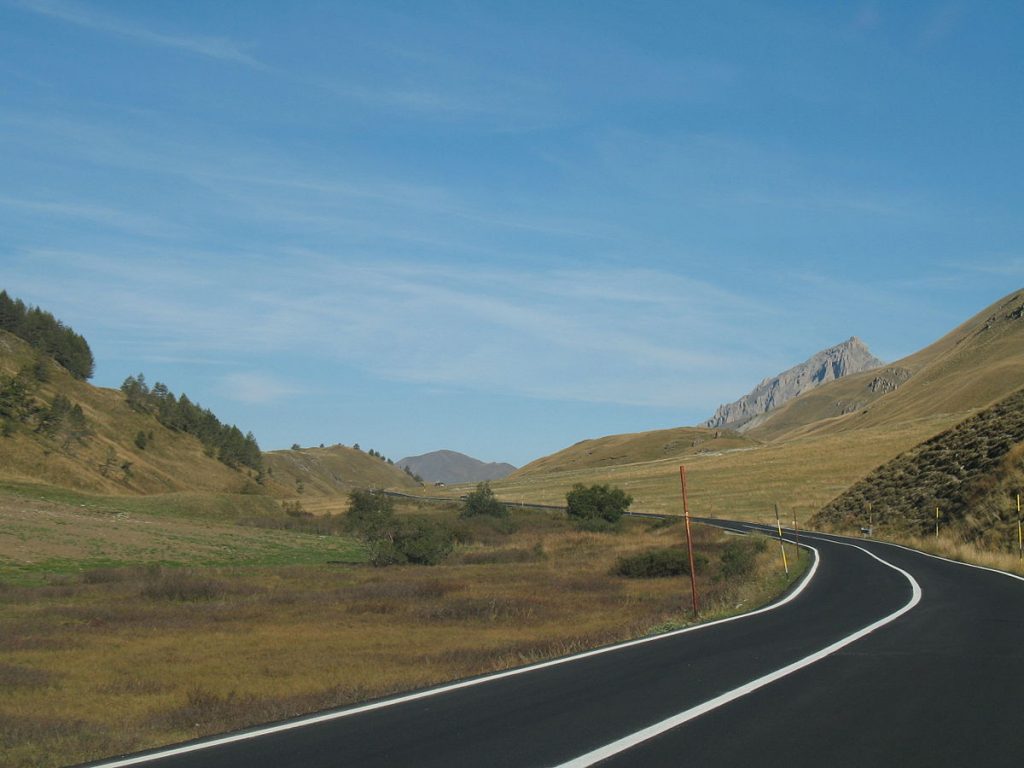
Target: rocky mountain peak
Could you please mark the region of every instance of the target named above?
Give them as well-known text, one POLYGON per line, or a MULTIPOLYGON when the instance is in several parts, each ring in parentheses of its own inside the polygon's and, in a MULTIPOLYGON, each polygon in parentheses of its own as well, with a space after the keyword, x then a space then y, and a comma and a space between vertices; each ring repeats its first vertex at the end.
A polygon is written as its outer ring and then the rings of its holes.
POLYGON ((730 428, 742 431, 751 420, 780 406, 789 400, 830 381, 852 374, 880 367, 885 364, 872 354, 865 343, 856 336, 852 336, 847 341, 816 353, 806 361, 773 377, 766 378, 752 391, 735 402, 719 406, 714 415, 703 426, 714 428, 730 428))

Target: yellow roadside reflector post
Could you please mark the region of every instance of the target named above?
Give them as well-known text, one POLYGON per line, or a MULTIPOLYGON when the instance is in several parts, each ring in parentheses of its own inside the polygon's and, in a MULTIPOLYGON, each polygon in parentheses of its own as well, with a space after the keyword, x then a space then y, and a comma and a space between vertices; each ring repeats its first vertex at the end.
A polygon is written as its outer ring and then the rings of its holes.
POLYGON ((1024 535, 1022 535, 1021 506, 1021 497, 1018 492, 1016 499, 1017 503, 1018 521, 1018 536, 1019 560, 1024 560, 1024 535))
POLYGON ((779 506, 777 501, 774 506, 781 551, 782 553, 782 560, 787 577, 789 573, 788 568, 788 562, 782 535, 782 533, 779 506))
POLYGON ((797 560, 800 560, 801 552, 799 544, 799 532, 796 509, 794 507, 793 512, 793 526, 795 538, 796 547, 795 551, 797 560))

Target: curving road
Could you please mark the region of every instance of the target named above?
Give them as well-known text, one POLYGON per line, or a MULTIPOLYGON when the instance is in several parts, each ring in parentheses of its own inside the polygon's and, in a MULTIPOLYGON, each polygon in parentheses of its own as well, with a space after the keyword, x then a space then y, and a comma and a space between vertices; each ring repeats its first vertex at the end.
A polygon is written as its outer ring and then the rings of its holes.
MULTIPOLYGON (((1019 765, 1024 758, 1024 579, 946 561, 892 545, 820 535, 800 537, 817 552, 812 574, 785 600, 753 614, 595 652, 359 706, 94 765, 159 767, 406 766, 650 766, 709 765, 906 766, 1019 765)), ((704 521, 743 531, 756 526, 717 520, 704 521)))

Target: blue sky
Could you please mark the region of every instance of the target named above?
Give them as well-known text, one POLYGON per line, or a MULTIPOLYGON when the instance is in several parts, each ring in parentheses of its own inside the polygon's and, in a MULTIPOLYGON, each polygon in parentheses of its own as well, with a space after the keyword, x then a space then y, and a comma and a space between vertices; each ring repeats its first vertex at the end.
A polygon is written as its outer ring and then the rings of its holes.
POLYGON ((620 2, 73 2, 69 0, 0 0, 0 286, 55 313, 87 337, 97 357, 96 384, 113 387, 139 370, 255 433, 264 449, 337 442, 375 448, 395 459, 443 447, 518 465, 588 437, 696 423, 769 376, 855 334, 887 361, 916 351, 1024 282, 1024 56, 1024 10, 1018 3, 620 2))

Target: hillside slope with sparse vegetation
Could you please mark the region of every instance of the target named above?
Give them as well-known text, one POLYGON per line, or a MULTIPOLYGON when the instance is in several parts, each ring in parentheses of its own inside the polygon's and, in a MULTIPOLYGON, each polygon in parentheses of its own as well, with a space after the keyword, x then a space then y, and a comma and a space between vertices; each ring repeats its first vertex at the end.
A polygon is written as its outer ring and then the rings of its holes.
POLYGON ((356 488, 419 488, 417 480, 376 451, 338 446, 262 452, 253 434, 221 422, 212 412, 159 382, 148 384, 143 373, 128 376, 118 391, 89 385, 94 359, 84 338, 43 309, 30 306, 0 290, 0 482, 59 487, 100 494, 172 494, 204 492, 270 496, 281 499, 301 500, 315 507, 329 498, 335 507, 344 506, 348 492, 356 488))
POLYGON ((397 465, 376 453, 340 445, 293 449, 267 452, 263 454, 267 472, 281 493, 300 502, 304 509, 315 511, 330 511, 347 504, 347 495, 352 489, 383 488, 409 491, 420 488, 420 483, 397 465))
POLYGON ((93 386, 76 377, 52 359, 39 354, 22 339, 0 331, 0 480, 44 484, 102 493, 146 494, 201 490, 239 492, 256 483, 256 473, 252 468, 236 469, 210 456, 198 438, 162 425, 153 414, 131 408, 122 392, 93 386))
POLYGON ((611 436, 585 441, 533 462, 494 486, 496 494, 511 499, 553 504, 574 483, 617 483, 627 488, 643 511, 675 511, 679 503, 679 463, 687 465, 690 501, 697 513, 726 515, 746 519, 769 519, 775 502, 804 520, 884 463, 1014 393, 1024 385, 1024 290, 1018 290, 989 306, 929 346, 895 363, 832 381, 794 399, 768 414, 765 421, 743 434, 724 431, 713 441, 693 427, 611 436))
POLYGON ((684 457, 752 447, 757 442, 731 430, 702 427, 680 427, 671 429, 615 435, 585 440, 560 451, 527 464, 511 476, 517 480, 534 475, 573 470, 590 469, 684 457))
POLYGON ((1015 546, 1017 516, 1016 495, 1024 490, 1024 392, 1023 388, 998 403, 910 450, 874 471, 821 510, 814 518, 814 524, 843 528, 872 523, 881 531, 920 534, 934 531, 938 507, 940 528, 952 530, 970 541, 978 540, 995 550, 1015 546))
POLYGON ((846 432, 947 415, 951 425, 973 411, 986 407, 1007 396, 1024 384, 1024 290, 1018 290, 983 310, 931 345, 890 365, 839 379, 788 402, 747 434, 761 441, 780 441, 814 434, 846 432))

